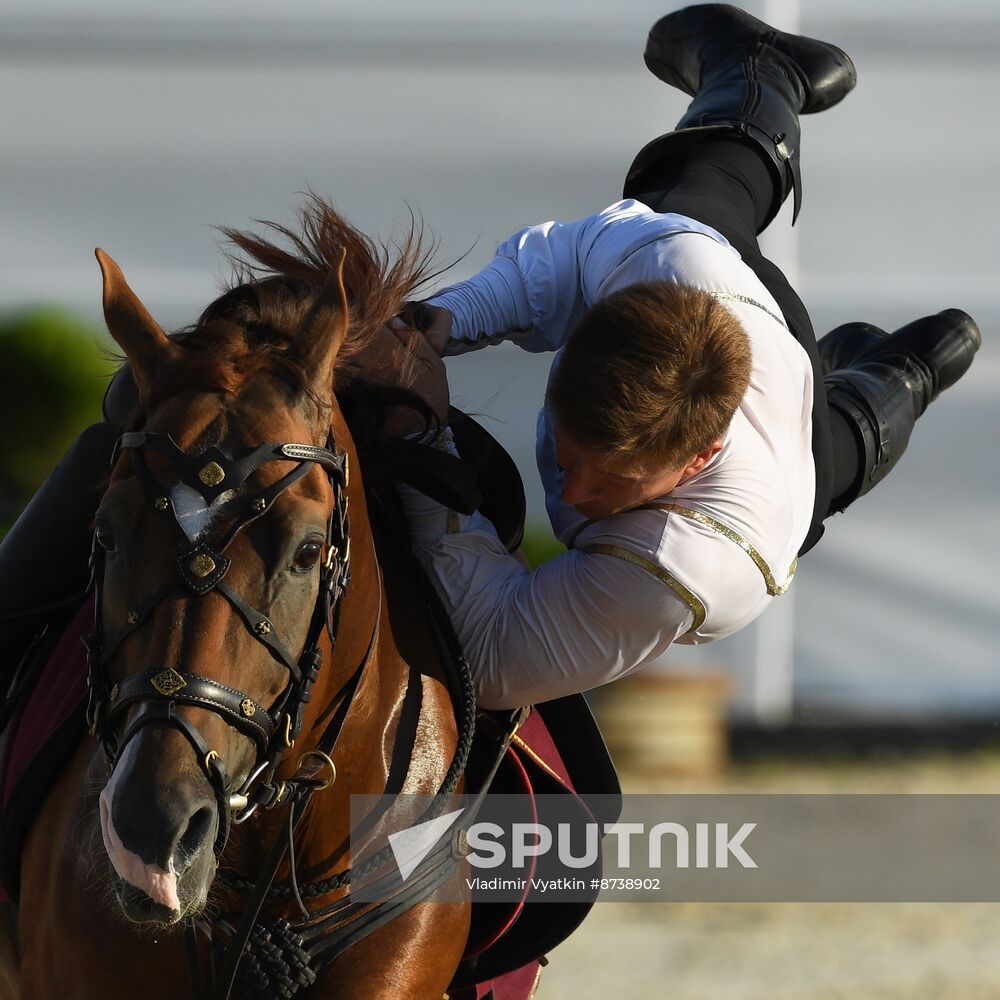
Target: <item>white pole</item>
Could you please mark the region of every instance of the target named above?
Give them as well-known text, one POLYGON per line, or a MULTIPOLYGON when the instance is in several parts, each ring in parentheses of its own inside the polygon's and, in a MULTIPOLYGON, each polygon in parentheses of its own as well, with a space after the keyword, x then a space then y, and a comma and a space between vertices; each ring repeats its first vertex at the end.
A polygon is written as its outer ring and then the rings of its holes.
MULTIPOLYGON (((793 704, 794 584, 789 592, 773 600, 764 615, 744 631, 739 651, 746 680, 745 693, 734 707, 736 712, 759 723, 773 725, 787 721, 791 716, 793 704)), ((797 288, 800 276, 798 231, 791 226, 792 200, 790 196, 778 216, 761 239, 762 251, 781 268, 793 288, 797 288)), ((800 32, 800 0, 764 0, 761 16, 763 20, 781 30, 793 33, 800 32)))

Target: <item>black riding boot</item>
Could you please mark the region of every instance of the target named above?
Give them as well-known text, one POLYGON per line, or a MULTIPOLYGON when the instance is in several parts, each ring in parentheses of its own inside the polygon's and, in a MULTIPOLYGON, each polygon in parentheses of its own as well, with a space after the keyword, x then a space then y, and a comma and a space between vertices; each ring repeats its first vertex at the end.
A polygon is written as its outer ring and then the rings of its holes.
POLYGON ((628 173, 624 191, 626 198, 649 189, 650 177, 668 158, 678 155, 707 136, 735 133, 754 144, 771 168, 775 184, 774 197, 766 216, 759 222, 758 233, 773 219, 790 190, 794 190, 794 220, 798 215, 801 199, 798 115, 823 111, 839 102, 856 84, 856 71, 849 57, 841 49, 821 41, 780 32, 733 6, 712 4, 685 8, 661 19, 651 29, 644 58, 648 67, 661 80, 695 97, 675 130, 652 141, 638 153, 628 173))
POLYGON ((915 421, 941 392, 955 383, 969 368, 982 339, 975 322, 961 310, 952 309, 914 321, 889 336, 866 324, 846 324, 818 342, 825 362, 837 360, 843 366, 824 375, 828 405, 842 414, 854 430, 861 457, 859 476, 849 489, 833 500, 831 509, 838 512, 879 483, 896 464, 906 448, 915 421))
POLYGON ((70 611, 74 602, 82 600, 88 582, 92 523, 122 424, 138 397, 128 368, 113 381, 104 403, 105 420, 85 429, 40 488, 0 544, 0 688, 16 666, 32 637, 63 607, 70 611))
POLYGON ((824 375, 837 370, 848 368, 859 361, 867 350, 875 346, 883 338, 888 336, 887 332, 878 327, 864 322, 851 322, 840 326, 829 332, 817 342, 824 375))

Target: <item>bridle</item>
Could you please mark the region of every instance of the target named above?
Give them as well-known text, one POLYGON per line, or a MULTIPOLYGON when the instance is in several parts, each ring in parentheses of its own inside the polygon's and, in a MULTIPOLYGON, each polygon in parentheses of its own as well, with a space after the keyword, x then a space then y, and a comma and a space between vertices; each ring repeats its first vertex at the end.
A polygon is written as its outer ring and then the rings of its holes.
MULTIPOLYGON (((218 801, 219 830, 213 847, 217 857, 223 850, 232 824, 244 823, 258 807, 290 806, 285 835, 278 836, 255 879, 225 878, 230 888, 248 897, 236 926, 222 922, 223 960, 211 976, 214 997, 229 998, 243 954, 263 934, 272 952, 279 937, 289 938, 282 962, 291 954, 303 985, 338 954, 428 896, 451 875, 462 854, 459 837, 430 853, 400 892, 391 847, 383 848, 359 865, 299 887, 293 851, 294 831, 311 793, 328 786, 336 775, 332 754, 377 641, 382 614, 382 584, 378 582, 378 606, 366 652, 330 704, 336 705, 314 748, 303 753, 293 776, 278 780, 277 769, 303 729, 303 716, 322 662, 320 643, 324 629, 336 647, 344 593, 350 578, 349 466, 347 454, 338 451, 331 437, 328 447, 294 443, 266 443, 233 460, 213 446, 194 456, 184 452, 168 434, 139 431, 122 435, 111 458, 113 468, 123 449, 128 449, 148 502, 169 521, 178 540, 177 578, 128 613, 118 631, 106 641, 103 624, 104 551, 95 528, 92 556, 95 625, 88 643, 88 722, 113 771, 129 742, 147 725, 156 722, 176 727, 191 744, 218 801), (334 499, 326 531, 326 557, 321 564, 319 590, 300 657, 294 659, 270 622, 223 581, 232 564, 225 551, 242 530, 268 512, 275 500, 316 465, 328 475, 334 499), (143 626, 159 603, 177 592, 197 598, 214 591, 231 603, 247 629, 289 673, 289 681, 269 710, 244 692, 172 666, 159 666, 113 685, 106 668, 125 639, 143 626), (267 461, 296 461, 298 466, 271 485, 242 497, 231 527, 220 538, 190 541, 180 522, 168 489, 152 472, 143 453, 148 447, 165 459, 173 478, 197 491, 208 506, 225 492, 238 490, 267 461), (256 743, 256 762, 238 788, 232 788, 221 759, 191 722, 176 712, 179 705, 195 705, 213 712, 256 743), (395 888, 381 904, 352 902, 349 891, 353 878, 368 878, 388 867, 378 883, 395 888), (296 901, 305 922, 257 921, 262 904, 267 899, 296 901), (284 856, 289 855, 291 886, 272 888, 272 881, 284 856), (348 889, 335 903, 309 911, 303 901, 348 889), (133 705, 139 708, 120 738, 115 735, 118 720, 133 705)), ((434 637, 446 670, 458 724, 458 739, 448 770, 420 823, 442 812, 462 779, 475 731, 476 704, 471 672, 441 602, 426 577, 422 579, 434 637)), ((184 929, 193 985, 202 977, 195 936, 200 932, 216 942, 215 923, 198 917, 184 929)), ((499 744, 494 765, 477 798, 480 802, 523 714, 499 744)), ((423 573, 411 554, 411 569, 421 578, 423 573)))
MULTIPOLYGON (((146 726, 155 722, 175 727, 188 740, 219 804, 219 829, 215 844, 216 855, 225 847, 231 822, 242 823, 259 806, 277 806, 292 790, 287 782, 276 781, 277 768, 302 730, 304 713, 323 658, 319 646, 324 628, 335 646, 341 598, 350 576, 350 533, 346 490, 349 479, 348 455, 330 447, 293 443, 266 443, 233 460, 213 446, 193 456, 180 449, 168 434, 140 431, 123 434, 114 452, 112 467, 123 449, 128 449, 148 502, 169 523, 178 540, 177 578, 139 605, 128 610, 125 621, 109 639, 105 637, 103 619, 104 550, 95 531, 92 550, 95 602, 95 627, 88 641, 89 695, 87 717, 91 731, 100 741, 112 772, 130 741, 146 726), (318 592, 301 654, 295 659, 267 616, 252 607, 224 581, 232 563, 225 553, 239 533, 266 514, 279 497, 317 465, 325 469, 335 498, 328 521, 318 592), (213 591, 228 600, 250 633, 289 673, 288 681, 270 709, 258 703, 247 693, 171 665, 160 665, 115 684, 109 678, 107 666, 128 636, 141 629, 161 602, 177 592, 198 598, 213 591), (294 469, 266 488, 247 491, 228 530, 220 537, 190 541, 181 524, 168 487, 155 478, 143 450, 155 450, 166 462, 174 479, 196 491, 208 506, 225 492, 240 490, 257 469, 271 461, 297 462, 294 469), (255 743, 256 759, 245 780, 234 789, 218 751, 212 749, 194 724, 176 711, 181 704, 208 709, 255 743), (116 736, 117 721, 133 706, 139 707, 121 737, 116 736)), ((348 683, 355 685, 364 661, 348 683)), ((327 754, 321 764, 334 768, 327 754)))

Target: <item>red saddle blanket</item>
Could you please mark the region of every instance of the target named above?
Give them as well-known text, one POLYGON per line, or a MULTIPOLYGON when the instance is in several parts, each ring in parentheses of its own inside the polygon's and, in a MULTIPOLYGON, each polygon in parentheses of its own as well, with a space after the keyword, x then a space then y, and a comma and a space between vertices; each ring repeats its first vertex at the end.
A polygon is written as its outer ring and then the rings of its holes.
POLYGON ((23 841, 56 773, 84 731, 84 716, 87 693, 87 654, 82 639, 92 631, 94 611, 92 599, 87 599, 54 642, 40 648, 36 654, 45 659, 41 667, 29 665, 37 674, 27 691, 21 695, 20 703, 4 734, 0 770, 0 901, 15 898, 19 887, 19 859, 23 841))
MULTIPOLYGON (((21 849, 35 817, 55 779, 84 734, 87 687, 86 649, 82 640, 92 630, 93 601, 88 599, 59 634, 37 650, 34 677, 5 732, 0 765, 0 900, 17 900, 21 849)), ((532 995, 539 971, 539 958, 567 937, 589 912, 594 899, 573 903, 537 903, 527 894, 516 903, 475 906, 467 954, 449 994, 453 1000, 524 1000, 532 995)), ((617 778, 598 729, 582 696, 573 696, 535 707, 519 730, 503 760, 493 787, 501 792, 527 795, 561 793, 579 798, 579 794, 618 794, 617 778)), ((479 720, 477 743, 488 760, 490 745, 502 731, 503 719, 486 713, 479 720)))

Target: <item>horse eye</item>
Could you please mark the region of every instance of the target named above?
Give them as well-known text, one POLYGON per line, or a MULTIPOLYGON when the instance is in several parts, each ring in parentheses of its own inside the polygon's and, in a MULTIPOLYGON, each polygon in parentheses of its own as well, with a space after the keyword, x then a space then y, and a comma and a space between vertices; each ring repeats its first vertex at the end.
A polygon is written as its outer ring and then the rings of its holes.
POLYGON ((294 572, 305 572, 313 568, 322 556, 323 547, 321 543, 317 541, 310 541, 302 544, 297 551, 293 560, 292 568, 294 572))

